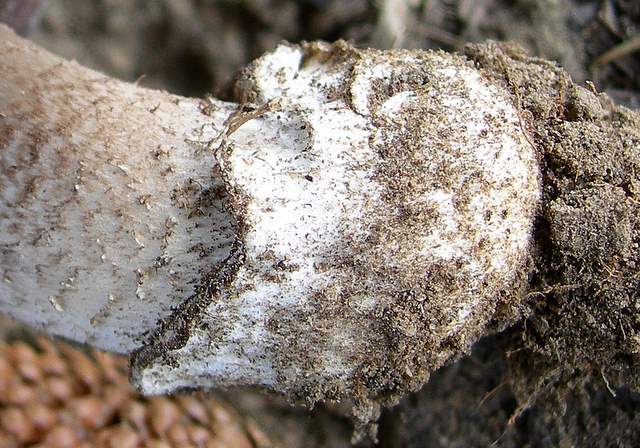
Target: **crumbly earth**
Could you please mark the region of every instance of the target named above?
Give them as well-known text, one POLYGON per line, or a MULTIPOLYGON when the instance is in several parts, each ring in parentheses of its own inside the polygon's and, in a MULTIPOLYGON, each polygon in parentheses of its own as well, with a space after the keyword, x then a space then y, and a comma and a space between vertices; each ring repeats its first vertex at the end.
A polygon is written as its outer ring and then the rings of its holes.
POLYGON ((482 340, 475 346, 471 355, 438 371, 421 391, 407 398, 396 408, 384 414, 380 426, 380 446, 387 448, 410 448, 429 447, 438 448, 497 447, 501 448, 534 447, 636 447, 640 442, 640 418, 635 410, 640 402, 640 395, 625 387, 612 388, 611 392, 602 386, 600 378, 575 382, 580 386, 567 393, 560 406, 555 402, 540 401, 531 405, 529 410, 520 415, 518 399, 510 386, 508 358, 503 354, 508 338, 494 336, 482 340))
POLYGON ((537 149, 543 174, 543 204, 536 227, 536 267, 528 295, 531 309, 529 317, 510 330, 511 339, 506 348, 513 387, 519 402, 518 415, 538 400, 554 402, 570 391, 580 389, 587 378, 608 388, 618 386, 637 391, 640 384, 640 268, 640 118, 637 112, 614 105, 608 97, 575 85, 563 70, 551 63, 529 57, 517 48, 505 45, 490 44, 485 46, 469 46, 466 53, 487 76, 507 86, 519 103, 537 149))
MULTIPOLYGON (((523 446, 636 446, 638 433, 637 406, 639 394, 640 312, 640 247, 640 118, 637 112, 615 105, 606 95, 575 85, 565 71, 553 63, 529 56, 516 46, 492 43, 468 46, 465 53, 487 77, 506 86, 519 106, 522 121, 536 149, 543 177, 543 199, 535 230, 535 259, 523 319, 499 336, 481 342, 473 356, 438 372, 422 392, 404 401, 397 410, 384 416, 381 438, 384 446, 523 446)), ((498 330, 514 317, 508 309, 495 323, 498 330)))

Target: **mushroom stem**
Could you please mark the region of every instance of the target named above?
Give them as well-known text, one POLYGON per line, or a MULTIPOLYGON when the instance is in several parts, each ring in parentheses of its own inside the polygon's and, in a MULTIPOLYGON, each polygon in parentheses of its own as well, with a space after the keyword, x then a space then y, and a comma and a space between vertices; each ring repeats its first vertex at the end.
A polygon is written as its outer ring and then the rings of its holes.
POLYGON ((158 320, 167 317, 173 308, 194 294, 200 271, 214 267, 228 256, 233 237, 231 216, 221 206, 225 193, 213 154, 202 143, 221 130, 226 117, 234 111, 237 105, 184 98, 118 81, 59 58, 16 36, 8 28, 1 26, 0 39, 0 310, 26 323, 64 337, 115 352, 127 353, 140 346, 145 335, 155 328, 158 320))

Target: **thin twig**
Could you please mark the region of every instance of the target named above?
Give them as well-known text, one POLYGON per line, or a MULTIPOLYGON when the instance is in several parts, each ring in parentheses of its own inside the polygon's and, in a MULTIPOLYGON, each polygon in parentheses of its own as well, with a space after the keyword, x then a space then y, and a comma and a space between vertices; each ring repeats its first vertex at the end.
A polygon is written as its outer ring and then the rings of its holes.
POLYGON ((640 34, 634 37, 613 47, 594 60, 591 65, 591 70, 605 65, 615 60, 639 50, 640 50, 640 34))

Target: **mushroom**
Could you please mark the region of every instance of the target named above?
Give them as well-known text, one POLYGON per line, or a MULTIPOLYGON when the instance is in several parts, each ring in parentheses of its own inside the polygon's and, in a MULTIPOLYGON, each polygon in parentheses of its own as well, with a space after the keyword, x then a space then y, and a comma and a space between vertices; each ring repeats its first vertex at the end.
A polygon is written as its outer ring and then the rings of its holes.
POLYGON ((541 176, 528 116, 520 110, 519 97, 464 56, 438 52, 358 50, 345 43, 282 44, 239 73, 233 92, 236 102, 186 98, 121 82, 59 58, 0 26, 0 311, 47 332, 113 352, 132 354, 131 382, 146 394, 163 394, 183 389, 255 384, 310 403, 323 399, 350 400, 355 404, 355 416, 363 423, 377 418, 379 406, 423 385, 432 371, 469 350, 507 308, 522 307, 531 266, 534 220, 541 204, 541 176))

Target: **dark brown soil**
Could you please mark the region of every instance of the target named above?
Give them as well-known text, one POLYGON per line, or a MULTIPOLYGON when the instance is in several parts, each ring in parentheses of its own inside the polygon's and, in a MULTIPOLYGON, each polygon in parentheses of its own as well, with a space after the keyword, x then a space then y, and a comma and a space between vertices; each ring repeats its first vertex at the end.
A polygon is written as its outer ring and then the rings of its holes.
POLYGON ((530 127, 543 171, 543 205, 537 227, 537 266, 529 295, 530 316, 503 333, 499 343, 492 339, 482 343, 475 368, 471 358, 451 366, 428 384, 427 391, 440 380, 447 384, 443 389, 453 393, 452 408, 438 411, 434 396, 424 391, 388 415, 389 446, 403 440, 410 446, 610 446, 633 446, 637 443, 640 323, 638 318, 640 282, 638 270, 640 234, 639 186, 640 152, 640 121, 637 113, 615 106, 607 96, 573 85, 566 72, 550 63, 528 57, 520 50, 511 46, 467 46, 466 54, 490 77, 504 84, 515 96, 530 127), (485 408, 472 404, 497 387, 493 405, 485 408), (434 427, 426 421, 449 422, 434 427))
POLYGON ((400 406, 384 416, 381 423, 381 446, 393 448, 400 447, 505 447, 632 447, 640 444, 639 417, 640 394, 624 387, 614 387, 609 392, 600 379, 582 382, 580 387, 567 394, 560 404, 542 401, 520 414, 518 399, 510 388, 508 359, 504 355, 504 345, 510 343, 501 337, 490 337, 478 343, 470 356, 438 372, 420 392, 404 400, 400 406))

